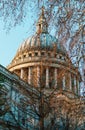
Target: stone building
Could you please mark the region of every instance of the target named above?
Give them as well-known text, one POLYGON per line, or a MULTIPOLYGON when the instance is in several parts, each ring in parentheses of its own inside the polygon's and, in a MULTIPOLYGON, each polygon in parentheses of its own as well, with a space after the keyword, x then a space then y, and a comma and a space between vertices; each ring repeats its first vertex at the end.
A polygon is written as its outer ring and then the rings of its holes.
POLYGON ((35 118, 33 118, 35 116, 30 109, 30 104, 28 103, 29 101, 31 102, 33 97, 34 102, 36 102, 35 100, 38 96, 39 95, 38 91, 34 88, 32 90, 32 87, 27 83, 20 79, 16 74, 12 73, 6 69, 6 68, 1 65, 0 66, 0 130, 23 130, 34 129, 34 125, 32 124, 32 120, 34 119, 35 121, 35 118), (31 95, 33 96, 30 96, 31 95))
POLYGON ((66 90, 76 93, 74 94, 79 94, 80 89, 79 86, 80 76, 77 68, 74 67, 71 62, 69 58, 63 45, 60 44, 56 38, 56 37, 51 36, 48 31, 48 24, 46 20, 44 12, 44 8, 42 8, 42 12, 38 20, 36 27, 36 32, 33 36, 28 38, 22 43, 17 52, 11 63, 9 64, 7 68, 12 72, 16 73, 19 77, 27 82, 32 85, 36 87, 40 87, 43 85, 44 88, 53 89, 51 88, 56 88, 64 90, 66 90), (44 83, 41 83, 42 82, 44 83))
MULTIPOLYGON (((68 55, 63 45, 60 44, 56 38, 56 37, 51 36, 48 31, 48 25, 47 20, 45 16, 44 7, 42 7, 42 11, 37 23, 36 27, 36 31, 34 35, 33 36, 26 39, 21 45, 17 51, 17 52, 11 63, 7 66, 7 69, 18 76, 32 87, 32 86, 36 87, 37 90, 41 90, 46 96, 46 97, 50 97, 49 102, 50 107, 49 108, 48 107, 47 108, 49 111, 47 111, 47 115, 43 117, 45 121, 44 124, 48 130, 52 129, 55 130, 55 129, 62 130, 68 128, 68 130, 78 130, 82 129, 79 127, 83 126, 81 127, 83 128, 85 120, 85 113, 84 109, 85 107, 85 103, 80 97, 80 89, 79 85, 80 81, 80 75, 77 68, 72 64, 68 55), (50 120, 54 118, 54 121, 50 120), (48 109, 50 108, 52 110, 51 111, 48 109)), ((43 110, 46 111, 46 107, 46 106, 42 106, 43 110)))

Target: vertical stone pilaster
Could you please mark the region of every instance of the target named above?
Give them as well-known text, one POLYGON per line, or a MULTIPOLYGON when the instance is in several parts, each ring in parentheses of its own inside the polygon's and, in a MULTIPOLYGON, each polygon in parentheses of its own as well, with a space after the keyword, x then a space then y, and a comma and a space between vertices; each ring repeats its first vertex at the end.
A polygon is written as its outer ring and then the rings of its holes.
POLYGON ((25 69, 21 68, 21 72, 20 77, 22 79, 24 79, 24 70, 25 69))
POLYGON ((29 67, 28 70, 28 83, 31 84, 31 67, 29 67))
POLYGON ((72 90, 72 84, 71 73, 69 71, 69 85, 71 92, 72 90))
POLYGON ((57 85, 57 68, 55 68, 54 73, 54 74, 55 86, 54 86, 56 89, 57 85))
POLYGON ((78 91, 78 95, 80 95, 80 87, 79 80, 77 81, 78 87, 77 85, 78 91))
POLYGON ((63 77, 63 90, 65 90, 65 84, 66 86, 65 79, 65 74, 63 77))
POLYGON ((49 68, 46 68, 46 87, 49 88, 49 68))
POLYGON ((77 92, 76 83, 76 76, 74 76, 74 92, 76 93, 77 92))
POLYGON ((37 86, 40 87, 40 68, 41 67, 37 66, 37 86))

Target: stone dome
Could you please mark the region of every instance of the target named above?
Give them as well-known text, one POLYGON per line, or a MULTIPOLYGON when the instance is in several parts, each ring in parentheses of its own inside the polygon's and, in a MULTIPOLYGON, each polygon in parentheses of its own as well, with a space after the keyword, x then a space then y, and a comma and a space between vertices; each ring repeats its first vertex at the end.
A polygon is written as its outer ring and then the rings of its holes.
POLYGON ((39 48, 46 49, 44 48, 48 49, 46 48, 53 49, 55 47, 56 47, 56 51, 59 51, 63 53, 66 53, 66 51, 64 47, 59 43, 58 44, 58 39, 57 41, 56 37, 52 36, 48 33, 43 33, 37 34, 37 33, 31 37, 28 38, 22 43, 17 52, 17 54, 20 54, 20 52, 24 52, 25 51, 34 48, 32 49, 37 49, 39 48))
POLYGON ((32 35, 34 36, 28 38, 22 43, 17 52, 16 56, 21 53, 24 53, 27 49, 27 51, 31 49, 39 49, 37 48, 41 49, 39 48, 44 49, 54 49, 52 48, 56 47, 56 51, 58 51, 66 54, 66 51, 63 45, 60 44, 56 38, 57 37, 51 36, 48 32, 48 26, 45 16, 44 12, 44 8, 42 8, 42 12, 38 20, 36 27, 36 31, 35 35, 32 35))
POLYGON ((63 45, 61 45, 58 41, 56 37, 52 36, 48 33, 48 24, 47 24, 44 12, 44 10, 42 7, 42 13, 37 23, 37 28, 35 34, 31 37, 27 38, 21 45, 18 50, 15 56, 12 61, 7 67, 10 71, 16 74, 22 79, 33 86, 38 87, 43 86, 41 87, 49 89, 56 88, 70 91, 74 91, 76 94, 78 91, 78 85, 77 81, 79 80, 78 71, 75 72, 75 68, 70 61, 70 60, 63 45), (42 83, 43 80, 43 85, 42 83), (76 86, 77 84, 77 88, 76 86))

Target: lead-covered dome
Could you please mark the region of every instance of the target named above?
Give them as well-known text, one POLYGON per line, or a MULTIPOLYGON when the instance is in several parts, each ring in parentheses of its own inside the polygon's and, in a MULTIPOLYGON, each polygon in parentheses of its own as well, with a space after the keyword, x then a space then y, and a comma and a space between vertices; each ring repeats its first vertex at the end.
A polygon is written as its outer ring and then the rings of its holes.
POLYGON ((35 35, 34 35, 31 37, 26 39, 21 45, 18 50, 16 55, 17 55, 27 50, 28 51, 31 49, 40 49, 38 48, 48 49, 46 48, 53 49, 55 47, 56 47, 56 51, 57 51, 61 52, 66 53, 66 52, 65 48, 61 45, 60 44, 56 38, 57 37, 51 36, 48 32, 48 26, 45 16, 44 12, 44 8, 42 6, 42 12, 38 20, 36 27, 36 31, 35 35))
MULTIPOLYGON (((15 56, 12 61, 7 67, 10 71, 15 73, 22 79, 32 85, 32 86, 45 88, 46 86, 47 90, 49 87, 49 90, 53 88, 57 88, 61 90, 62 88, 64 89, 75 91, 75 88, 77 93, 77 89, 75 87, 72 86, 71 88, 71 82, 73 81, 74 77, 73 75, 75 74, 75 68, 70 61, 69 57, 68 56, 64 47, 60 44, 56 38, 57 37, 51 36, 48 32, 48 25, 46 19, 44 15, 44 10, 42 7, 42 13, 37 23, 37 29, 36 33, 32 37, 28 38, 22 43, 17 52, 15 56), (43 84, 42 86, 42 82, 43 80, 43 84), (72 73, 72 75, 69 74, 72 73), (65 80, 67 79, 68 81, 65 80), (72 77, 73 79, 71 79, 72 77), (74 87, 74 90, 73 89, 74 87)), ((76 75, 78 74, 77 72, 76 75)))
POLYGON ((56 42, 57 44, 57 39, 56 38, 52 36, 47 33, 42 33, 40 34, 36 34, 33 36, 25 40, 21 45, 19 49, 20 50, 26 49, 27 48, 28 49, 34 47, 43 47, 41 48, 46 47, 52 47, 56 42))
POLYGON ((48 49, 46 48, 53 49, 55 46, 56 48, 56 50, 61 52, 66 53, 66 52, 65 48, 61 45, 60 46, 60 42, 59 44, 57 39, 55 39, 57 38, 52 36, 48 33, 43 32, 39 34, 37 33, 31 37, 28 38, 22 43, 17 52, 17 54, 21 52, 24 52, 25 50, 29 50, 33 48, 34 49, 42 48, 45 49, 45 48, 48 49))

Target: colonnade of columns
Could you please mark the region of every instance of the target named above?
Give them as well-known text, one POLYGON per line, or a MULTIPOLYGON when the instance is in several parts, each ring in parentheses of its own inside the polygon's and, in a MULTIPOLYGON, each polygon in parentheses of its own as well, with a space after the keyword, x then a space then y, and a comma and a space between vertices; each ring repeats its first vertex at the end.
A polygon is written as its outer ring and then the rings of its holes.
MULTIPOLYGON (((70 71, 68 74, 69 79, 69 87, 68 85, 69 89, 69 90, 73 91, 74 89, 74 92, 79 94, 79 82, 76 77, 76 75, 74 75, 74 78, 72 77, 70 71), (72 83, 72 79, 73 81, 75 83, 72 83)), ((50 70, 48 66, 46 69, 46 81, 42 81, 45 82, 47 83, 45 83, 47 88, 49 88, 50 73, 49 70, 50 70)), ((54 88, 58 87, 57 86, 58 80, 60 79, 57 78, 58 74, 57 68, 54 68, 54 73, 53 71, 54 75, 54 88)), ((28 83, 31 84, 31 81, 35 79, 32 79, 32 73, 31 75, 32 71, 32 69, 30 66, 28 69, 28 83)), ((37 86, 40 87, 40 68, 41 67, 37 66, 37 80, 36 78, 37 82, 37 86)), ((62 89, 65 90, 66 88, 66 82, 67 79, 66 79, 65 75, 64 75, 62 79, 62 89)), ((20 76, 23 80, 24 76, 24 68, 21 68, 21 74, 20 76)))

